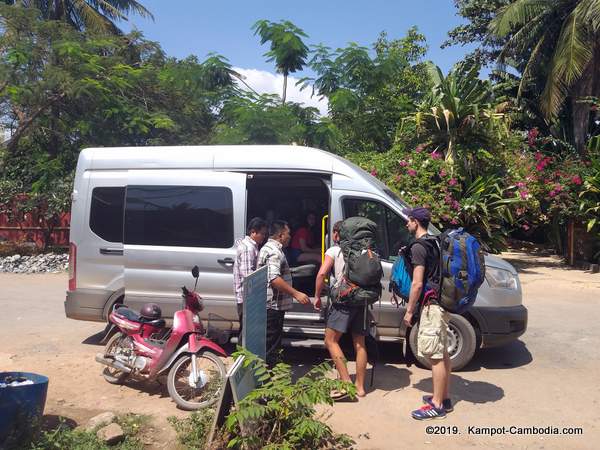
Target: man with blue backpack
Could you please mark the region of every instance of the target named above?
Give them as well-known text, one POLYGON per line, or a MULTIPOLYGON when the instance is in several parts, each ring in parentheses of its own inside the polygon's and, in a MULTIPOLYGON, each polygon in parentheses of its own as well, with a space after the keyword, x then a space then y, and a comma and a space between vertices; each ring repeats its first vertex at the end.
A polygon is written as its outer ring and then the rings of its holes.
POLYGON ((433 383, 433 396, 424 396, 424 406, 412 412, 412 417, 418 420, 422 420, 445 417, 448 410, 452 411, 452 406, 449 396, 449 385, 451 369, 449 356, 447 350, 447 332, 449 320, 449 313, 440 306, 437 300, 438 293, 440 289, 440 254, 437 239, 433 236, 428 235, 427 231, 431 217, 429 209, 418 207, 403 211, 408 218, 407 227, 410 233, 414 235, 416 239, 411 245, 409 255, 412 267, 412 281, 404 321, 407 327, 413 326, 413 317, 417 311, 417 307, 420 301, 421 305, 417 343, 418 355, 426 358, 431 362, 433 383))
POLYGON ((407 303, 404 323, 409 328, 413 326, 413 318, 419 313, 419 325, 417 339, 417 348, 419 357, 427 359, 432 366, 433 396, 423 396, 424 406, 412 412, 412 417, 418 420, 444 418, 453 408, 449 393, 449 384, 451 371, 451 363, 447 348, 447 332, 451 313, 460 314, 467 310, 476 300, 478 289, 483 282, 485 275, 484 253, 479 241, 461 228, 446 230, 439 236, 429 235, 427 231, 431 217, 430 211, 426 208, 418 207, 403 211, 408 219, 407 225, 408 231, 416 237, 415 241, 400 250, 398 258, 394 264, 390 280, 390 287, 394 299, 398 296, 407 303))

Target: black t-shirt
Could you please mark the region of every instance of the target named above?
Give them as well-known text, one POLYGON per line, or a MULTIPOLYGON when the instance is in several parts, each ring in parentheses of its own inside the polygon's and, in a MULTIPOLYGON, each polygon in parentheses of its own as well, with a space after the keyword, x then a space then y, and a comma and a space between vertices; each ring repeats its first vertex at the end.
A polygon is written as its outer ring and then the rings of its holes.
POLYGON ((432 288, 439 292, 440 271, 439 262, 439 251, 436 243, 432 240, 425 242, 426 238, 420 238, 413 243, 411 249, 411 260, 413 267, 419 266, 420 265, 425 267, 424 282, 425 284, 422 295, 427 291, 425 290, 432 288))

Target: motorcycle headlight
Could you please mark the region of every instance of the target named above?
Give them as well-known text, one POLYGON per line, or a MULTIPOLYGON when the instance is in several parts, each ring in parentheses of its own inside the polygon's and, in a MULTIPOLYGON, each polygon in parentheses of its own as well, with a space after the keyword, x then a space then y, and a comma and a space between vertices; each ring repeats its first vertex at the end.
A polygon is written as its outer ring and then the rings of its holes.
POLYGON ((507 270, 497 268, 488 266, 486 268, 486 279, 491 288, 500 288, 504 289, 517 290, 518 286, 517 275, 514 274, 507 270))

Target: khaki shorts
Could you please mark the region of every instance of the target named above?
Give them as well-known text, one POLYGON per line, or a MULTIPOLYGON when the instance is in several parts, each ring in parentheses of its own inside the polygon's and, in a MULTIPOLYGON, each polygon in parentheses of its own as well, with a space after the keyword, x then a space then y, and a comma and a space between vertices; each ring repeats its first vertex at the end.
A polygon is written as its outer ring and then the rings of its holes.
POLYGON ((423 308, 420 318, 418 334, 417 338, 418 356, 430 359, 442 359, 447 350, 448 336, 449 313, 444 310, 438 305, 428 305, 423 308))

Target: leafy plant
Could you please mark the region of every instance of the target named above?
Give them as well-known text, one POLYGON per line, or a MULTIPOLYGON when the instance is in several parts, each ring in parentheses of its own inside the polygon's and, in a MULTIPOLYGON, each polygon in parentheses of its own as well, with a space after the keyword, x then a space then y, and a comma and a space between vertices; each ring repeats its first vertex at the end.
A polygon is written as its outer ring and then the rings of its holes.
POLYGON ((225 428, 229 436, 229 448, 241 449, 278 448, 286 449, 301 448, 319 449, 324 448, 348 448, 354 443, 349 436, 335 434, 331 428, 316 417, 315 405, 321 404, 333 405, 330 393, 333 389, 346 390, 353 398, 356 392, 353 384, 326 377, 331 368, 330 364, 324 363, 315 366, 306 374, 293 383, 290 365, 280 363, 270 370, 265 362, 245 350, 239 350, 236 355, 245 355, 245 367, 252 367, 261 385, 247 395, 227 418, 225 428))
POLYGON ((179 443, 188 449, 200 449, 205 448, 206 442, 214 416, 214 409, 207 408, 193 413, 188 417, 184 419, 179 419, 173 416, 169 417, 168 421, 175 430, 177 434, 177 438, 179 443))

